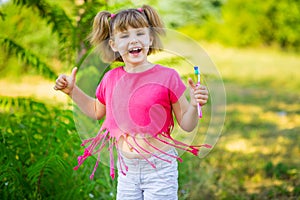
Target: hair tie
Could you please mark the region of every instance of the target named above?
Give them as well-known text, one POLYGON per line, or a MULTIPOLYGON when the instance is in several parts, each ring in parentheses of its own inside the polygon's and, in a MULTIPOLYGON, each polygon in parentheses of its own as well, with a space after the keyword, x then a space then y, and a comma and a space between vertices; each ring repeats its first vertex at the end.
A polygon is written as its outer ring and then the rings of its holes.
POLYGON ((143 12, 143 8, 137 8, 137 9, 141 14, 143 12))
POLYGON ((110 17, 111 19, 115 17, 117 15, 112 13, 111 13, 110 17))

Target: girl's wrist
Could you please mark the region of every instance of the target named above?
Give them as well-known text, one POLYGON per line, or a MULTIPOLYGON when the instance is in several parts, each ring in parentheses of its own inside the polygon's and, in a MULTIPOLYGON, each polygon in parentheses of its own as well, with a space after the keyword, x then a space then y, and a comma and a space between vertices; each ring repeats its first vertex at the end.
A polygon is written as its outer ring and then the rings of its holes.
POLYGON ((197 106, 199 105, 192 103, 190 103, 190 108, 192 111, 193 112, 197 113, 198 112, 197 108, 198 110, 197 106))
POLYGON ((197 109, 198 103, 190 102, 190 106, 192 106, 192 107, 197 109))
POLYGON ((72 98, 74 91, 74 89, 78 89, 77 88, 76 84, 74 84, 73 88, 66 94, 72 98))

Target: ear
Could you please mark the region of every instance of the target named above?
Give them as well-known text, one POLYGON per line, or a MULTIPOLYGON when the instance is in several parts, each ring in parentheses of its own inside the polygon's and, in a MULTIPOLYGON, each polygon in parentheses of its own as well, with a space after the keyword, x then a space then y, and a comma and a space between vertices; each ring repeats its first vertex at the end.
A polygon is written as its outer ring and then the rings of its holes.
POLYGON ((117 52, 117 47, 116 49, 114 40, 110 39, 109 42, 110 47, 111 47, 114 52, 117 52))
POLYGON ((150 36, 150 41, 149 46, 152 46, 154 38, 152 37, 154 36, 150 36))

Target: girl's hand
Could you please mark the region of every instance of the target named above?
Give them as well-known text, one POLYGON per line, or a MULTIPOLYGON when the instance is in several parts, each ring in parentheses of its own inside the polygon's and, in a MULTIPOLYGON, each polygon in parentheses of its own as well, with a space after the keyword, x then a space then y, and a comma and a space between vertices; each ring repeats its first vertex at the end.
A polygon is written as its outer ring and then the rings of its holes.
POLYGON ((190 77, 188 80, 188 81, 190 88, 190 93, 191 101, 190 101, 193 106, 197 106, 198 103, 202 106, 206 104, 208 99, 208 91, 206 87, 207 86, 199 85, 197 86, 190 77))
POLYGON ((74 67, 70 76, 68 76, 64 74, 58 75, 60 76, 56 79, 56 83, 54 87, 55 90, 60 90, 66 94, 71 95, 72 92, 75 84, 75 80, 77 71, 77 67, 74 67))

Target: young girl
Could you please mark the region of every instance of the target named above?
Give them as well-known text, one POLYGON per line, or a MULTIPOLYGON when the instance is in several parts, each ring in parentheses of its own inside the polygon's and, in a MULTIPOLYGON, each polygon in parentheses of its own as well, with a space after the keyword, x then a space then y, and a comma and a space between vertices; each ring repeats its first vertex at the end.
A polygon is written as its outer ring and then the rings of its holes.
POLYGON ((159 36, 164 34, 163 24, 157 13, 152 7, 145 5, 141 8, 123 10, 115 14, 104 11, 99 12, 94 20, 93 29, 90 38, 91 43, 97 47, 101 54, 102 59, 107 62, 122 61, 125 65, 113 69, 106 73, 96 90, 96 98, 91 98, 76 86, 75 81, 77 68, 73 69, 70 76, 60 75, 56 81, 55 89, 60 90, 69 95, 85 114, 94 119, 102 119, 105 115, 105 120, 97 136, 83 142, 83 146, 90 142, 83 155, 78 157, 78 165, 76 169, 83 163, 86 158, 92 155, 98 155, 97 163, 91 176, 92 179, 100 158, 100 152, 107 148, 110 155, 111 175, 114 179, 114 163, 113 152, 117 151, 118 180, 117 199, 177 199, 178 179, 177 160, 181 161, 175 148, 183 149, 197 155, 198 147, 185 144, 172 138, 171 133, 173 125, 173 113, 181 128, 186 131, 192 131, 196 126, 198 122, 197 108, 198 104, 202 106, 207 103, 208 92, 205 86, 197 85, 189 78, 188 82, 191 89, 190 95, 191 99, 189 103, 184 94, 186 88, 175 70, 147 61, 147 55, 162 49, 159 36))

